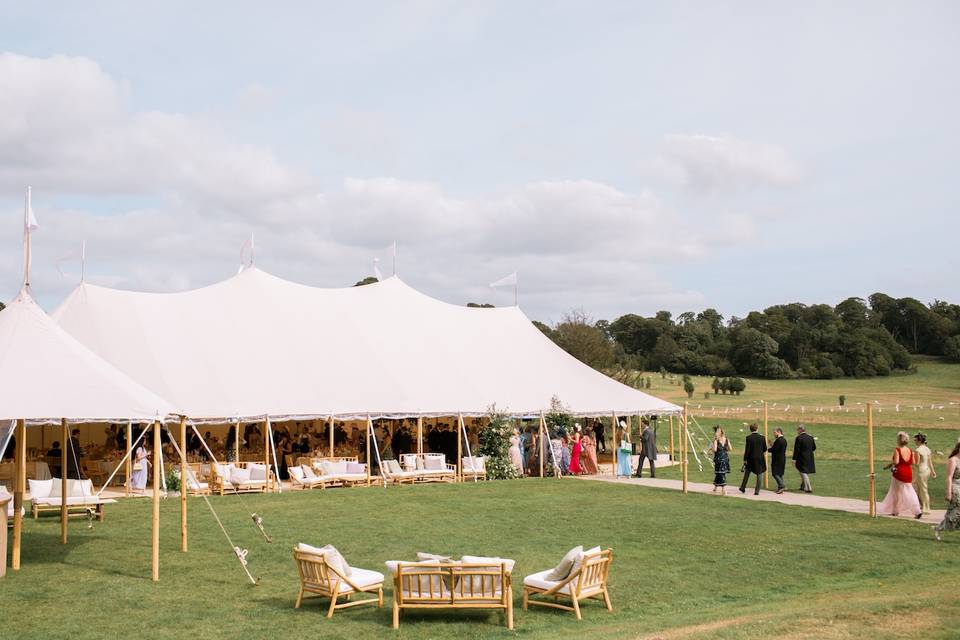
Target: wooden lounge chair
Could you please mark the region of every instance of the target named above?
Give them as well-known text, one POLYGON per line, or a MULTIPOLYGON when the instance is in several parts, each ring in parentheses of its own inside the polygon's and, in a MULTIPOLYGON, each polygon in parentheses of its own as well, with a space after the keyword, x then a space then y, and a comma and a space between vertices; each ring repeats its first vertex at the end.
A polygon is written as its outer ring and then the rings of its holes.
MULTIPOLYGON (((103 505, 116 503, 115 499, 106 499, 98 497, 93 489, 92 481, 88 479, 80 480, 69 479, 68 484, 68 495, 66 500, 68 516, 85 516, 88 512, 92 511, 98 520, 103 521, 104 517, 103 505)), ((38 480, 28 479, 31 501, 31 509, 34 519, 38 519, 40 513, 45 511, 60 512, 62 501, 60 494, 61 478, 52 478, 47 480, 38 480)))
POLYGON ((395 484, 402 484, 407 483, 411 484, 415 483, 417 476, 416 471, 404 471, 398 461, 392 459, 388 460, 384 460, 381 466, 381 470, 388 481, 395 484))
POLYGON ((288 466, 288 474, 294 487, 299 487, 302 489, 312 489, 318 487, 323 489, 327 486, 328 480, 321 475, 317 475, 309 465, 305 465, 299 466, 296 465, 292 466, 288 466))
POLYGON ((404 471, 416 471, 416 481, 421 483, 430 482, 457 482, 457 470, 455 465, 447 464, 443 454, 426 453, 428 454, 401 454, 401 461, 404 471))
POLYGON ((351 567, 348 575, 327 561, 327 555, 320 549, 301 544, 294 548, 294 557, 297 564, 300 580, 300 587, 294 608, 299 608, 303 600, 310 597, 326 597, 331 599, 326 617, 331 618, 335 610, 368 604, 375 604, 379 609, 383 603, 383 573, 351 567), (351 600, 351 596, 358 593, 374 593, 377 597, 358 600, 351 600), (339 598, 344 598, 344 602, 338 604, 339 598), (306 596, 307 592, 314 596, 306 596))
POLYGON ((471 457, 467 456, 462 458, 462 462, 461 469, 464 480, 472 479, 481 480, 487 480, 487 475, 485 468, 485 456, 475 456, 471 457))
MULTIPOLYGON (((193 496, 210 495, 211 493, 210 483, 201 480, 201 463, 188 463, 187 464, 187 481, 186 486, 188 494, 193 496)), ((179 464, 175 467, 182 480, 183 474, 180 473, 179 464)))
POLYGON ((399 628, 400 611, 407 609, 495 609, 504 611, 506 626, 513 630, 512 569, 515 561, 506 559, 465 556, 460 562, 440 563, 431 561, 413 562, 402 562, 390 561, 386 563, 393 576, 393 628, 399 628))
POLYGON ((567 578, 557 581, 548 580, 546 576, 553 570, 551 568, 528 576, 523 580, 523 610, 527 610, 529 605, 545 606, 574 612, 578 620, 582 619, 580 605, 580 600, 593 599, 602 599, 608 611, 613 611, 607 587, 610 565, 612 561, 612 549, 602 551, 597 548, 583 553, 578 559, 567 578), (554 599, 551 601, 530 599, 534 596, 554 599), (561 599, 570 601, 571 605, 561 604, 561 599))
POLYGON ((228 492, 267 492, 269 484, 269 480, 273 478, 272 469, 265 466, 263 462, 229 462, 231 463, 212 464, 210 468, 210 488, 221 496, 228 492))

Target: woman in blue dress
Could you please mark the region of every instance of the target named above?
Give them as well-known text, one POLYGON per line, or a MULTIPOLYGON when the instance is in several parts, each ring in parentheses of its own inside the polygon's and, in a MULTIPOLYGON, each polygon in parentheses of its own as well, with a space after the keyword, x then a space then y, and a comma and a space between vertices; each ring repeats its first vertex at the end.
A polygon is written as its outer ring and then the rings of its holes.
POLYGON ((624 421, 620 421, 619 426, 621 435, 617 455, 617 475, 630 477, 632 471, 631 459, 632 451, 630 430, 624 421))
POLYGON ((726 480, 726 476, 730 471, 729 453, 731 446, 722 428, 719 425, 714 428, 715 436, 711 446, 713 457, 715 475, 714 482, 714 494, 719 488, 721 495, 725 495, 726 480))

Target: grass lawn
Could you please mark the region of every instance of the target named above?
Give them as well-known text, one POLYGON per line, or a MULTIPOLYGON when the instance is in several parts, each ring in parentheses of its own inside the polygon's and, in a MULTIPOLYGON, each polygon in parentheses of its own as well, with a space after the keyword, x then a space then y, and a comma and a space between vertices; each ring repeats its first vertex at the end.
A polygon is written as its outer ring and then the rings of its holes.
MULTIPOLYGON (((928 357, 914 357, 917 373, 861 379, 847 378, 831 380, 774 380, 746 379, 747 389, 742 395, 714 395, 710 386, 713 377, 692 376, 696 390, 689 400, 679 383, 681 376, 674 375, 673 380, 661 378, 660 373, 643 373, 651 380, 652 388, 644 391, 678 404, 688 401, 691 411, 698 417, 703 416, 708 419, 725 416, 724 411, 739 408, 742 419, 761 419, 760 402, 765 400, 770 406, 770 419, 787 419, 809 423, 822 422, 852 424, 865 424, 864 403, 880 402, 879 411, 874 412, 875 424, 928 428, 953 427, 960 425, 960 364, 951 364, 940 359, 928 357), (844 411, 837 409, 838 397, 841 393, 846 397, 844 411), (828 408, 821 412, 814 411, 816 407, 828 408), (705 399, 704 392, 710 391, 710 397, 705 399)), ((635 382, 636 373, 617 376, 630 384, 635 382)))
POLYGON ((161 582, 149 582, 150 501, 133 498, 108 508, 107 521, 88 530, 83 523, 72 523, 70 545, 60 546, 56 517, 25 522, 23 569, 0 582, 0 614, 5 638, 54 637, 89 638, 141 635, 152 638, 458 638, 646 638, 956 638, 960 622, 960 596, 955 587, 960 535, 936 545, 928 528, 911 521, 870 520, 862 516, 651 489, 563 479, 546 479, 472 484, 299 492, 267 496, 229 496, 211 499, 237 543, 249 549, 251 570, 263 579, 258 587, 249 586, 201 499, 191 499, 190 553, 178 553, 178 500, 163 502, 161 582), (299 541, 320 545, 333 542, 357 566, 383 571, 386 559, 412 559, 417 551, 508 556, 517 560, 515 572, 516 632, 507 632, 498 614, 479 612, 404 613, 398 633, 390 629, 390 610, 361 607, 336 613, 331 622, 316 599, 294 611, 297 579, 290 548, 299 541), (607 613, 599 603, 585 606, 583 622, 560 612, 518 608, 523 575, 554 565, 568 548, 579 543, 614 548, 611 591, 615 612, 607 613), (267 545, 249 519, 250 512, 262 513, 275 543, 267 545))
MULTIPOLYGON (((808 430, 817 440, 816 462, 818 471, 811 479, 816 494, 867 499, 869 489, 866 432, 866 426, 838 424, 807 424, 808 430)), ((712 467, 703 452, 710 444, 714 425, 719 424, 724 428, 731 441, 731 473, 728 477, 728 485, 739 484, 742 477, 739 473, 745 438, 749 433, 746 421, 741 419, 718 419, 696 418, 704 433, 691 422, 691 427, 703 466, 703 472, 699 471, 691 448, 689 480, 699 482, 713 482, 712 467)), ((929 446, 933 452, 938 478, 930 480, 931 507, 944 509, 946 458, 960 435, 960 426, 953 429, 936 429, 926 430, 929 446)), ((883 498, 889 485, 890 474, 880 468, 889 461, 895 446, 897 427, 876 427, 874 433, 878 501, 883 498)), ((770 419, 769 428, 771 439, 774 427, 779 426, 783 428, 788 441, 786 481, 788 489, 796 489, 800 485, 799 477, 790 460, 797 423, 770 419)), ((658 447, 662 454, 668 451, 669 429, 661 426, 658 430, 658 447)), ((679 467, 670 467, 658 472, 658 477, 680 478, 679 467)), ((776 487, 772 477, 769 485, 776 487)))

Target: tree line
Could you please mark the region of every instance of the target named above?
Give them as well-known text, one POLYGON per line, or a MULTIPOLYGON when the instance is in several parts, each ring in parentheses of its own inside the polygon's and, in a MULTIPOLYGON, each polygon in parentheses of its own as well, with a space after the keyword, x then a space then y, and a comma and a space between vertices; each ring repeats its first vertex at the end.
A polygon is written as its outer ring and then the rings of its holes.
POLYGON ((911 354, 938 355, 960 362, 960 306, 938 300, 926 305, 913 298, 894 298, 877 292, 866 299, 851 297, 833 307, 826 304, 807 305, 799 303, 778 305, 727 320, 715 309, 683 313, 675 318, 666 310, 649 317, 629 313, 613 320, 594 321, 583 311, 572 311, 553 327, 534 320, 534 324, 555 343, 582 361, 600 370, 618 366, 632 369, 724 377, 743 376, 772 379, 797 377, 822 379, 883 376, 912 370, 911 354))

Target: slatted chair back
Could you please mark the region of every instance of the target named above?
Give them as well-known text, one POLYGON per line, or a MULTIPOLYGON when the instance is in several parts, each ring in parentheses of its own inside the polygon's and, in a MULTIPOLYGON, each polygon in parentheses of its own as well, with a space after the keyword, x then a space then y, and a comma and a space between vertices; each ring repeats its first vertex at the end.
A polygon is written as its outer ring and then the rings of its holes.
POLYGON ((306 590, 328 594, 334 593, 333 583, 339 581, 337 574, 328 567, 324 556, 294 549, 294 555, 297 565, 301 583, 306 590))
POLYGON ((510 584, 510 576, 504 565, 496 566, 485 564, 426 564, 422 563, 408 564, 401 563, 397 565, 395 597, 400 605, 409 604, 445 604, 454 605, 459 602, 484 603, 503 605, 512 595, 510 584))
POLYGON ((612 559, 612 550, 608 549, 603 551, 585 556, 581 565, 575 585, 574 592, 577 597, 582 595, 600 591, 606 586, 612 559))

